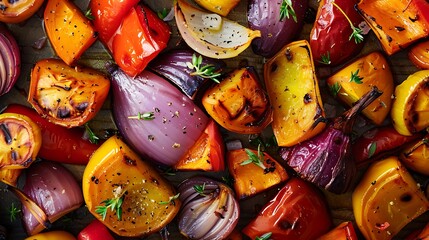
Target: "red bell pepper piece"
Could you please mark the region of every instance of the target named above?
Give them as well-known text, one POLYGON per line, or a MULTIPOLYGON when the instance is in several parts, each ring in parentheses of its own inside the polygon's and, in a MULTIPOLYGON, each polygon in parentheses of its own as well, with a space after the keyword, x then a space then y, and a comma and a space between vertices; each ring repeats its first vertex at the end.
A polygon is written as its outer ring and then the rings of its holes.
POLYGON ((115 239, 111 234, 107 227, 101 222, 99 220, 95 219, 78 234, 78 240, 113 240, 115 239))

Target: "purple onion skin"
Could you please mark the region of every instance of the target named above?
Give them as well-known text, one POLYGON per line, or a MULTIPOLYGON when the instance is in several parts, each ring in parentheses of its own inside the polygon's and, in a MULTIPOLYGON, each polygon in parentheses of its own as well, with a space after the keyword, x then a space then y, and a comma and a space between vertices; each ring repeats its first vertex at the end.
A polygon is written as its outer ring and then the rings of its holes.
POLYGON ((182 203, 182 209, 179 215, 179 229, 181 233, 190 239, 209 240, 217 240, 226 239, 234 229, 239 220, 240 210, 238 202, 235 198, 233 191, 226 185, 206 177, 193 177, 186 180, 179 185, 178 189, 182 203), (193 186, 204 186, 203 194, 197 193, 193 186), (218 202, 222 202, 221 206, 218 202))
POLYGON ((163 165, 170 166, 174 165, 196 141, 205 129, 209 119, 202 110, 197 107, 188 97, 183 94, 166 80, 155 74, 148 71, 144 71, 134 78, 131 78, 116 66, 108 66, 108 71, 110 72, 112 80, 113 106, 112 105, 114 120, 118 129, 126 142, 140 154, 149 159, 163 165), (148 120, 130 119, 130 117, 135 117, 140 113, 145 113, 153 111, 154 119, 148 120))
MULTIPOLYGON (((51 222, 56 220, 73 210, 76 209, 83 204, 83 196, 80 186, 70 171, 57 162, 43 161, 41 162, 32 164, 28 169, 26 173, 26 182, 22 191, 39 206, 46 214, 51 222)), ((38 222, 28 209, 23 204, 23 217, 22 219, 26 230, 30 235, 35 234, 45 229, 45 226, 38 222)))
POLYGON ((3 64, 4 68, 4 73, 0 72, 0 96, 1 96, 9 92, 16 82, 17 81, 21 71, 21 60, 20 51, 17 43, 15 39, 7 27, 2 23, 0 23, 0 52, 2 60, 0 64, 3 64))
POLYGON ((298 36, 303 26, 305 13, 309 5, 308 0, 292 0, 292 6, 295 11, 297 18, 297 23, 291 16, 280 21, 280 7, 283 1, 284 0, 249 0, 248 11, 247 17, 250 29, 261 31, 261 37, 257 38, 252 41, 252 50, 257 54, 269 58, 278 52, 283 46, 292 41, 298 36))
MULTIPOLYGON (((189 98, 194 99, 197 92, 205 82, 211 80, 190 74, 196 70, 188 68, 186 62, 192 63, 192 57, 195 53, 197 57, 200 55, 191 50, 185 49, 187 50, 172 50, 168 52, 163 53, 156 58, 149 64, 149 68, 172 82, 180 88, 189 98)), ((221 71, 226 66, 224 62, 220 60, 204 57, 201 66, 211 65, 215 67, 215 71, 221 71)))
POLYGON ((356 172, 356 166, 351 154, 350 136, 357 114, 359 113, 372 102, 382 94, 375 86, 371 91, 363 96, 352 108, 345 112, 342 116, 338 117, 324 129, 321 133, 310 139, 302 143, 289 148, 280 148, 279 152, 281 156, 287 163, 291 167, 304 179, 309 181, 331 192, 338 194, 348 191, 356 172))

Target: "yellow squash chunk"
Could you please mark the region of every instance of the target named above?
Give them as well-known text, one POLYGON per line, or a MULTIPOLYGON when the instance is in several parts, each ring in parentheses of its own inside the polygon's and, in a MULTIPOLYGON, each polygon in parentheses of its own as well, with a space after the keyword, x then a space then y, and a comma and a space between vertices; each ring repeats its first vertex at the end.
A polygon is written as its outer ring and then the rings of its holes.
POLYGON ((314 136, 323 130, 326 124, 320 121, 326 116, 323 107, 317 79, 315 74, 315 70, 310 47, 307 41, 302 40, 288 44, 264 65, 264 77, 267 90, 273 110, 273 118, 272 127, 279 146, 291 146, 304 141, 314 136))
POLYGON ((267 94, 261 85, 253 68, 241 68, 235 70, 231 73, 219 83, 206 91, 202 99, 202 103, 208 114, 220 125, 231 132, 246 134, 254 134, 262 132, 272 121, 272 113, 267 94))
POLYGON ((120 236, 135 237, 145 236, 158 231, 171 221, 178 212, 181 205, 179 199, 171 200, 176 194, 174 188, 158 173, 156 169, 140 159, 122 140, 115 136, 110 138, 99 147, 94 153, 85 169, 82 180, 84 200, 88 209, 97 219, 101 221, 111 230, 120 236), (122 208, 122 214, 119 219, 117 211, 108 208, 105 220, 100 214, 96 212, 97 208, 104 206, 103 201, 120 198, 123 197, 122 208))
POLYGON ((413 178, 406 169, 400 162, 397 157, 390 157, 375 163, 369 167, 361 181, 355 189, 352 195, 352 205, 356 223, 365 238, 369 240, 388 240, 393 238, 403 227, 429 209, 429 202, 424 195, 413 178))
POLYGON ((251 158, 246 151, 247 150, 258 156, 258 151, 247 149, 238 149, 227 152, 227 156, 228 168, 230 173, 234 180, 234 188, 238 198, 241 199, 253 196, 287 180, 289 178, 284 168, 275 160, 270 156, 265 153, 263 159, 261 159, 265 169, 253 163, 243 164, 251 158))
POLYGON ((204 8, 210 11, 218 14, 222 16, 227 16, 230 11, 241 1, 239 0, 195 0, 195 2, 204 8))
POLYGON ((381 125, 390 111, 392 103, 392 96, 394 89, 394 83, 392 73, 385 57, 379 52, 373 52, 362 57, 343 68, 327 79, 327 83, 332 93, 338 98, 349 106, 353 106, 364 94, 371 90, 373 86, 376 86, 383 94, 361 112, 377 125, 381 125), (351 75, 354 74, 361 80, 355 81, 351 80, 351 75))
POLYGON ((399 85, 395 88, 395 99, 392 106, 391 117, 393 121, 393 126, 400 134, 409 136, 415 133, 423 130, 429 126, 429 70, 422 70, 411 75, 399 85))
POLYGON ((83 53, 87 49, 96 41, 97 36, 90 20, 84 16, 84 15, 76 5, 71 0, 49 0, 44 13, 44 20, 46 32, 53 47, 58 56, 67 64, 70 65, 74 63, 83 53))
POLYGON ((175 17, 178 29, 185 42, 195 51, 205 56, 213 58, 222 59, 231 58, 236 56, 245 50, 250 44, 253 39, 260 36, 260 30, 252 30, 241 25, 236 22, 229 20, 218 15, 203 11, 191 5, 185 0, 178 0, 175 6, 175 17), (209 25, 212 22, 217 23, 213 26, 209 25), (218 18, 215 22, 212 18, 218 18))

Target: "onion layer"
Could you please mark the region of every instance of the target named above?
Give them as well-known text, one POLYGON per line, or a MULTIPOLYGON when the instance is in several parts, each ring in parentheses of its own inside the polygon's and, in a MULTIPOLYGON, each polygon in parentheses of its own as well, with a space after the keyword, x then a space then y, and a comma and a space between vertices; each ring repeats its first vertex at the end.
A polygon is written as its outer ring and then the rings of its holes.
MULTIPOLYGON (((186 95, 192 99, 194 98, 197 91, 208 78, 203 78, 197 75, 191 75, 195 70, 188 68, 187 62, 192 64, 192 57, 195 52, 191 50, 172 50, 161 55, 150 63, 149 67, 154 71, 168 79, 178 86, 186 95)), ((225 66, 224 61, 204 57, 201 66, 212 65, 214 68, 214 72, 218 72, 222 70, 225 66)), ((197 56, 200 54, 196 54, 197 56)))
POLYGON ((46 220, 42 218, 44 214, 47 216, 48 222, 53 222, 68 213, 76 209, 82 205, 83 199, 81 188, 70 171, 58 163, 47 161, 43 161, 38 163, 33 163, 28 170, 26 177, 25 185, 22 191, 22 196, 18 196, 23 204, 23 210, 22 208, 24 226, 28 234, 32 235, 40 232, 47 227, 46 220), (30 202, 24 198, 26 196, 41 208, 39 209, 33 205, 27 203, 30 202), (43 215, 41 216, 35 216, 32 214, 36 211, 37 215, 43 215), (40 209, 45 213, 40 213, 40 209))
POLYGON ((131 146, 140 154, 159 163, 170 166, 176 164, 180 159, 195 142, 203 132, 208 122, 208 117, 188 98, 166 80, 150 72, 145 71, 133 79, 118 68, 114 66, 108 66, 108 70, 112 75, 113 101, 113 112, 115 122, 121 134, 129 145, 131 146), (142 115, 151 115, 151 117, 145 119, 142 115))
POLYGON ((180 184, 178 189, 183 206, 179 217, 179 229, 182 234, 191 239, 210 240, 224 239, 232 232, 236 225, 240 214, 239 205, 235 198, 232 190, 224 184, 205 177, 193 177, 180 184), (199 189, 198 193, 196 189, 199 189))
POLYGON ((5 94, 10 91, 10 90, 16 82, 20 74, 20 70, 21 58, 19 48, 17 43, 15 39, 5 25, 0 23, 0 96, 5 94))

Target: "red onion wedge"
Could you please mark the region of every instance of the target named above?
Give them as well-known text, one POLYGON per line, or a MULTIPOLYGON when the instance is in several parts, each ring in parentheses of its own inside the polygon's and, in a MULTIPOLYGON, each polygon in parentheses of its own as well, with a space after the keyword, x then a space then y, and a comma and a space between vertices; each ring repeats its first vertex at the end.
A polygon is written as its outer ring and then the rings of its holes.
POLYGON ((302 178, 330 191, 337 194, 346 192, 349 188, 356 172, 356 167, 351 154, 351 142, 350 137, 357 115, 372 102, 382 94, 375 86, 373 89, 362 97, 353 107, 337 118, 320 133, 314 137, 290 148, 281 148, 280 153, 281 157, 286 160, 288 165, 294 169, 302 178))
POLYGON ((75 178, 68 169, 58 163, 47 161, 34 163, 29 167, 26 173, 26 180, 22 192, 19 189, 11 187, 11 191, 20 199, 23 205, 22 211, 23 215, 23 224, 28 235, 34 235, 49 227, 51 223, 57 220, 68 213, 80 207, 83 202, 83 197, 81 189, 75 178))
POLYGON ((234 229, 238 221, 240 213, 239 205, 234 196, 233 192, 227 185, 205 177, 194 177, 184 181, 179 185, 178 190, 180 193, 180 198, 183 204, 181 212, 179 216, 179 229, 182 234, 191 239, 208 240, 212 240, 225 239, 234 229))
POLYGON ((0 23, 0 96, 5 94, 10 91, 10 90, 16 82, 20 74, 21 57, 18 45, 15 39, 11 33, 8 29, 4 24, 0 23))
MULTIPOLYGON (((169 80, 175 84, 189 97, 193 99, 200 88, 209 78, 204 78, 194 74, 195 70, 188 67, 188 63, 192 63, 192 59, 194 54, 198 57, 200 55, 191 50, 173 50, 168 52, 163 53, 158 57, 153 60, 149 65, 150 69, 161 75, 169 80)), ((214 68, 213 72, 220 72, 225 67, 225 63, 218 59, 214 59, 206 57, 203 57, 201 67, 210 65, 214 68)))
POLYGON ((107 67, 112 79, 113 99, 113 110, 114 120, 121 134, 127 143, 135 149, 140 154, 152 160, 164 165, 171 166, 177 163, 180 159, 194 144, 203 132, 208 122, 208 117, 188 98, 166 80, 148 71, 144 71, 139 75, 134 78, 130 77, 117 67, 111 64, 107 67))

